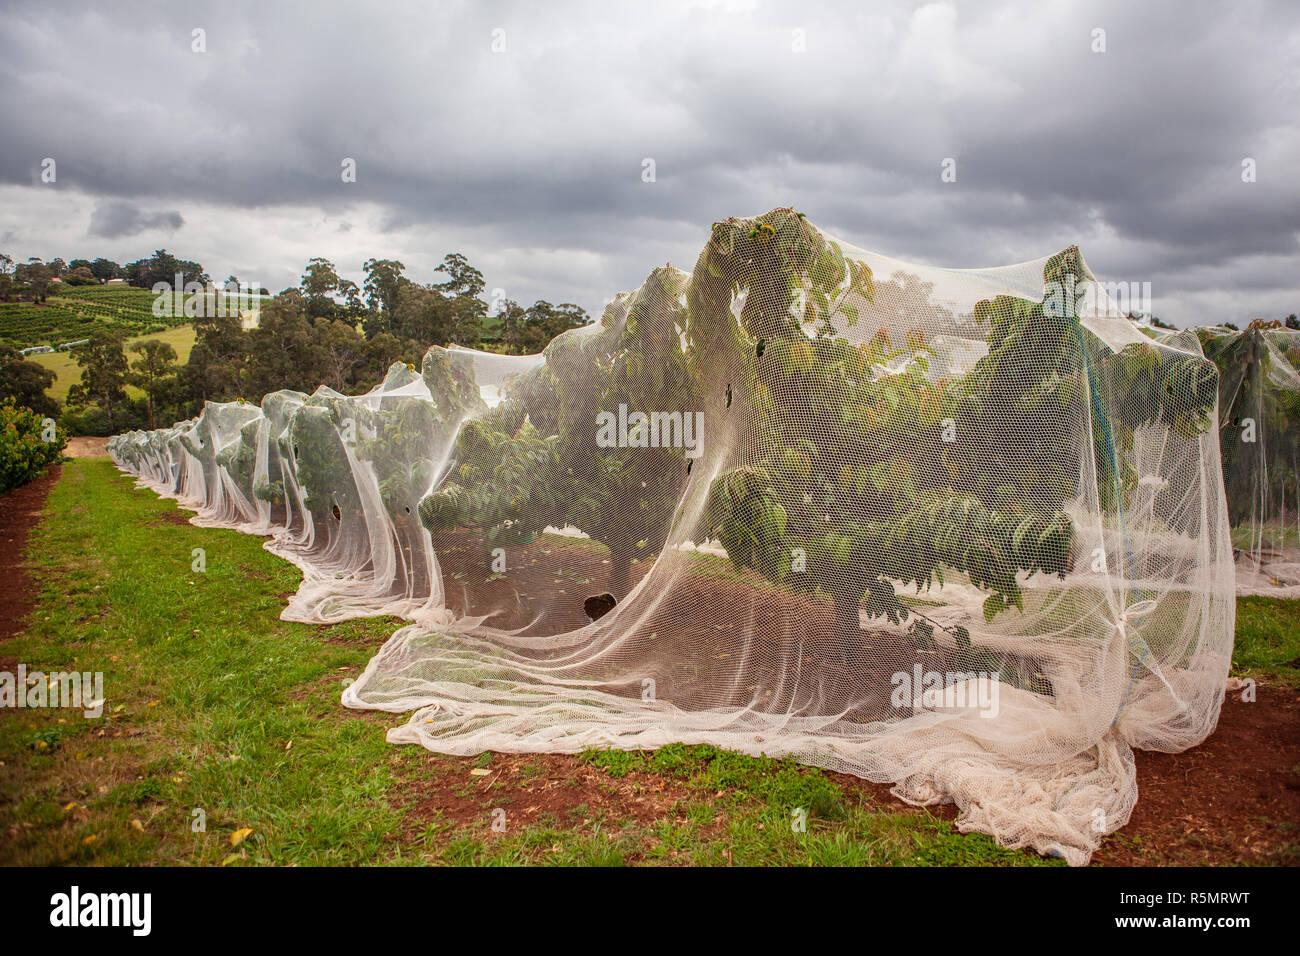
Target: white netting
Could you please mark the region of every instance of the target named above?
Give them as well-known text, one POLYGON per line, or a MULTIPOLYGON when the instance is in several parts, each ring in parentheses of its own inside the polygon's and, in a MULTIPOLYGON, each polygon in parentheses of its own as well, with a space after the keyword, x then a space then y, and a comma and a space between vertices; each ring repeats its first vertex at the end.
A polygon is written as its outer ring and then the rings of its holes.
POLYGON ((685 741, 798 760, 888 783, 911 803, 956 802, 962 827, 1079 862, 1127 819, 1137 796, 1131 747, 1176 751, 1201 742, 1215 726, 1229 664, 1234 617, 1233 558, 1216 433, 1217 372, 1194 338, 1155 343, 1083 292, 1094 282, 1077 250, 1007 268, 961 271, 909 265, 837 242, 788 209, 717 224, 692 272, 657 268, 637 291, 616 297, 598 325, 560 335, 541 356, 518 358, 431 348, 420 373, 399 364, 367 395, 272 393, 256 407, 210 404, 196 422, 114 438, 109 449, 122 468, 200 512, 197 520, 271 535, 267 547, 303 568, 304 581, 284 616, 311 622, 385 613, 409 618, 343 696, 346 706, 411 714, 388 738, 446 753, 578 751, 586 747, 647 748, 685 741))
POLYGON ((1220 369, 1220 436, 1227 501, 1236 559, 1238 593, 1300 598, 1300 331, 1281 327, 1279 323, 1256 323, 1244 330, 1208 329, 1201 332, 1205 353, 1220 369))

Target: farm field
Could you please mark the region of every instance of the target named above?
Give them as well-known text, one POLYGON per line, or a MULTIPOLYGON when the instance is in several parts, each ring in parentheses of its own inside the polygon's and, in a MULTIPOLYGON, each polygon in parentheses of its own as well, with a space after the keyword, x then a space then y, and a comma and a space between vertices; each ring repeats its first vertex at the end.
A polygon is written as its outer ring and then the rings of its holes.
POLYGON ((130 287, 75 286, 50 296, 46 303, 38 306, 28 302, 0 303, 0 343, 19 348, 46 345, 53 347, 85 338, 98 326, 117 328, 127 335, 138 335, 161 330, 184 321, 183 313, 176 318, 160 318, 153 314, 154 294, 148 290, 130 287))
MULTIPOLYGON (((81 369, 69 351, 33 354, 28 356, 28 360, 36 362, 53 371, 57 375, 54 383, 46 393, 62 403, 66 401, 70 387, 80 381, 81 369)), ((147 340, 159 340, 169 342, 176 351, 178 364, 183 365, 187 360, 195 340, 193 325, 185 324, 145 335, 131 337, 126 341, 127 359, 132 362, 137 356, 129 350, 132 343, 147 340)), ((144 393, 129 384, 126 389, 128 396, 139 399, 144 393)))
MULTIPOLYGON (((31 607, 9 600, 18 634, 0 642, 0 666, 104 671, 107 703, 101 719, 85 719, 79 711, 7 711, 0 715, 0 864, 595 864, 1052 865, 1060 862, 997 847, 987 836, 958 834, 950 808, 910 809, 889 795, 888 787, 783 762, 676 744, 654 753, 591 751, 577 757, 491 754, 458 759, 385 743, 384 731, 402 718, 341 708, 339 692, 402 622, 391 617, 317 626, 280 621, 285 596, 297 587, 299 571, 264 550, 256 536, 192 526, 174 503, 137 488, 104 457, 65 463, 43 503, 35 490, 19 489, 37 516, 25 551, 31 607), (193 548, 206 550, 207 573, 191 572, 193 548), (808 809, 807 833, 792 832, 795 808, 808 809), (491 830, 495 809, 505 810, 506 830, 491 830)), ((1299 768, 1300 602, 1242 598, 1233 672, 1259 680, 1259 701, 1249 705, 1229 695, 1217 734, 1182 756, 1138 753, 1139 802, 1133 823, 1104 842, 1095 863, 1300 863, 1295 807, 1299 768), (1186 794, 1188 766, 1209 789, 1186 794)))
MULTIPOLYGON (((45 345, 53 347, 86 338, 97 327, 117 328, 128 338, 144 336, 188 323, 183 306, 189 297, 175 295, 171 316, 155 316, 153 310, 156 297, 152 291, 133 287, 82 286, 68 288, 50 296, 45 304, 38 306, 28 302, 0 303, 0 344, 21 348, 45 345)), ((217 295, 210 301, 213 308, 227 308, 224 295, 217 295)))

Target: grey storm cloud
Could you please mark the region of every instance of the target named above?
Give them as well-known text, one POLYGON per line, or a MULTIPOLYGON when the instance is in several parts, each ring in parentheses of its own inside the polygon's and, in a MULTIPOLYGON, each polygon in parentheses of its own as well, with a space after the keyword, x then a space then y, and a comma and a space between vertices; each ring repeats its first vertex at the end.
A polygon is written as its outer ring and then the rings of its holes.
MULTIPOLYGON (((1300 5, 1281 0, 1128 2, 747 2, 740 0, 615 4, 570 0, 544 4, 133 3, 131 16, 108 15, 98 3, 50 5, 12 0, 1 22, 0 186, 36 190, 41 157, 57 157, 60 184, 95 201, 91 233, 148 241, 188 220, 183 253, 221 274, 244 263, 213 261, 194 203, 228 211, 221 228, 258 235, 263 275, 295 276, 305 261, 285 221, 340 221, 315 253, 334 259, 362 234, 360 205, 371 206, 383 245, 364 254, 411 261, 432 251, 402 245, 422 229, 436 231, 454 249, 499 263, 488 284, 506 284, 516 296, 576 301, 590 309, 667 259, 689 268, 715 220, 790 204, 847 241, 901 258, 961 268, 1024 261, 1078 242, 1098 276, 1153 282, 1157 299, 1177 306, 1166 318, 1185 325, 1297 310, 1294 278, 1300 266, 1300 5), (956 160, 957 181, 941 182, 941 162, 956 160), (356 160, 356 182, 341 182, 343 159, 356 160), (1256 182, 1241 180, 1246 158, 1256 163, 1256 182), (655 162, 655 182, 641 181, 645 159, 655 162), (264 223, 273 207, 282 240, 264 223)), ((10 221, 0 210, 0 227, 25 237, 40 237, 40 221, 10 221)))
POLYGON ((91 215, 87 235, 108 238, 114 238, 134 236, 146 231, 165 231, 174 232, 182 226, 184 221, 180 213, 176 211, 145 212, 130 201, 111 199, 98 202, 91 215))

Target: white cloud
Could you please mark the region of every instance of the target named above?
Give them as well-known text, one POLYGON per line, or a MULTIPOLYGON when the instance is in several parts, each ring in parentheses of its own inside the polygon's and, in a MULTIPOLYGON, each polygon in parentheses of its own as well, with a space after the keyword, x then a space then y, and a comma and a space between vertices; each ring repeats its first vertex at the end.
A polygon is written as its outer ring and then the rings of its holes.
POLYGON ((963 267, 1032 259, 1078 241, 1098 275, 1155 279, 1185 292, 1164 298, 1176 323, 1219 321, 1225 309, 1266 312, 1287 296, 1275 286, 1299 272, 1300 140, 1294 78, 1300 73, 1300 11, 1282 1, 1223 9, 1203 3, 881 3, 526 3, 370 6, 347 17, 321 16, 313 4, 137 3, 132 16, 107 17, 93 4, 54 10, 34 1, 10 3, 0 24, 0 72, 9 95, 0 104, 0 233, 12 255, 140 257, 163 245, 221 275, 257 276, 274 289, 295 281, 308 257, 325 255, 355 279, 368 256, 399 258, 426 281, 444 253, 461 250, 516 299, 574 300, 591 310, 668 258, 689 268, 713 220, 790 204, 851 241, 901 258, 963 267), (86 235, 95 209, 116 212, 136 234, 113 238, 86 235), (43 156, 59 160, 58 185, 38 183, 43 156), (1258 183, 1239 182, 1244 155, 1259 162, 1258 183), (147 217, 174 212, 185 224, 173 233, 147 217), (957 158, 958 182, 938 180, 943 158, 957 158), (207 54, 189 50, 193 27, 207 29, 207 54), (340 181, 341 158, 357 159, 357 183, 340 181), (1095 26, 1107 29, 1107 53, 1089 49, 1095 26), (506 29, 507 53, 490 51, 495 27, 506 29), (656 160, 657 183, 639 178, 645 157, 656 160), (807 53, 792 52, 794 28, 805 31, 807 53))

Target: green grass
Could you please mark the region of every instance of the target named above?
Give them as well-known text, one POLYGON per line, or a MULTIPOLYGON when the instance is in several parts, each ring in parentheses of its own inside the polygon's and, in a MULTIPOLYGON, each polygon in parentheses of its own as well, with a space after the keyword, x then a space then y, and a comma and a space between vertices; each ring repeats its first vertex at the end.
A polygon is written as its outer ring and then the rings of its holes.
POLYGON ((0 862, 8 864, 656 864, 971 864, 1034 865, 1056 862, 999 848, 985 836, 961 836, 944 820, 844 786, 820 770, 701 747, 672 746, 653 753, 589 753, 580 758, 521 758, 559 761, 569 774, 596 772, 601 793, 673 793, 661 816, 640 821, 629 803, 612 812, 572 807, 493 834, 487 814, 494 802, 533 785, 546 768, 527 764, 501 779, 471 776, 472 768, 500 766, 499 754, 459 759, 386 743, 383 731, 401 718, 346 710, 338 703, 343 680, 355 677, 400 621, 367 619, 326 628, 285 622, 277 616, 298 581, 298 571, 265 551, 257 537, 177 523, 175 504, 139 489, 102 458, 69 461, 29 544, 29 563, 41 595, 26 632, 0 647, 10 671, 22 660, 30 669, 104 671, 107 703, 99 720, 71 710, 7 710, 0 715, 0 834, 0 862), (419 803, 436 786, 470 787, 489 780, 482 818, 454 820, 419 803), (191 572, 192 548, 206 549, 207 573, 191 572), (807 810, 807 832, 794 832, 791 816, 799 806, 807 810), (190 828, 196 808, 205 814, 205 832, 190 828), (253 831, 234 847, 231 835, 245 828, 253 831))
POLYGON ((1244 676, 1272 675, 1280 678, 1293 688, 1300 689, 1300 601, 1261 597, 1242 597, 1237 600, 1237 620, 1232 673, 1244 676))
MULTIPOLYGON (((36 362, 56 373, 56 381, 46 392, 61 403, 66 401, 70 387, 80 381, 81 369, 69 351, 28 355, 28 360, 36 362)), ((138 341, 159 340, 170 343, 176 351, 178 364, 185 364, 195 341, 194 327, 188 324, 170 328, 160 332, 129 338, 126 343, 128 361, 133 361, 138 357, 128 349, 131 344, 138 341)), ((127 386, 127 393, 135 399, 144 394, 133 386, 127 386)))
POLYGON ((1275 521, 1264 524, 1262 528, 1248 523, 1244 523, 1233 528, 1231 532, 1231 538, 1233 546, 1250 552, 1260 544, 1266 549, 1296 547, 1300 542, 1300 528, 1293 524, 1275 521))

